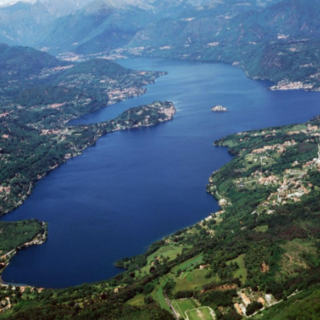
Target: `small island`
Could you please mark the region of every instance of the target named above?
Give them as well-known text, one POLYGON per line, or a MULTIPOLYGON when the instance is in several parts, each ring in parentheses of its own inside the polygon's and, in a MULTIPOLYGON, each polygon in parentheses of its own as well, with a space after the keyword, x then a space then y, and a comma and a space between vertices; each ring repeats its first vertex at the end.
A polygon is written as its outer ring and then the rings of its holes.
POLYGON ((226 109, 228 108, 218 105, 215 106, 210 109, 214 112, 225 112, 229 111, 226 109))

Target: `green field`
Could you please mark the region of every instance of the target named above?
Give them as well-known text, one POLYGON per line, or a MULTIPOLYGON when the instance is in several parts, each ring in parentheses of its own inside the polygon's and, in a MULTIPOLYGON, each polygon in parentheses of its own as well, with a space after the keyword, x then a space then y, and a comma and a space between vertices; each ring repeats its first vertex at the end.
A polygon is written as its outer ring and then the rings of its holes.
POLYGON ((199 307, 199 303, 198 303, 193 299, 183 299, 179 300, 175 300, 171 301, 172 304, 175 310, 179 315, 185 319, 187 318, 187 316, 186 311, 191 310, 192 310, 199 307))
POLYGON ((144 300, 145 296, 144 294, 140 294, 136 296, 132 299, 127 302, 128 303, 133 306, 139 306, 144 305, 144 300))
MULTIPOLYGON (((298 275, 297 269, 298 270, 308 269, 308 265, 304 257, 309 257, 309 263, 316 265, 320 265, 320 260, 315 247, 314 246, 314 242, 309 240, 299 239, 295 239, 291 241, 284 244, 280 247, 285 250, 281 257, 281 264, 282 268, 281 273, 285 275, 298 275)), ((278 277, 280 274, 277 274, 278 277)))
POLYGON ((201 308, 187 312, 188 320, 211 320, 215 319, 215 316, 212 315, 211 312, 210 308, 206 307, 203 307, 201 308))
POLYGON ((235 270, 233 274, 234 278, 238 278, 240 279, 242 283, 246 283, 245 282, 247 278, 247 271, 245 267, 245 263, 244 258, 245 258, 245 254, 242 254, 237 258, 233 260, 231 260, 225 263, 228 265, 233 262, 234 263, 236 262, 239 266, 240 267, 236 270, 235 270))
POLYGON ((182 247, 181 247, 177 245, 170 245, 172 244, 160 247, 157 251, 156 251, 148 257, 148 262, 153 260, 157 257, 163 256, 169 258, 169 260, 175 259, 179 253, 180 255, 182 251, 182 247))
POLYGON ((167 282, 167 278, 165 277, 164 277, 160 279, 160 283, 159 283, 151 294, 154 300, 158 302, 161 308, 171 312, 170 308, 167 303, 164 296, 163 291, 163 289, 167 282))
POLYGON ((253 229, 254 230, 258 232, 266 233, 268 230, 268 225, 261 225, 263 226, 259 226, 253 229))
MULTIPOLYGON (((148 257, 146 266, 141 269, 141 274, 145 274, 144 273, 148 274, 152 261, 153 261, 157 258, 162 256, 168 258, 168 261, 172 260, 176 258, 179 253, 180 255, 182 251, 182 247, 175 245, 173 245, 169 244, 171 245, 166 245, 161 247, 156 251, 150 255, 148 257)), ((136 272, 136 276, 140 276, 138 272, 136 272)))
POLYGON ((186 320, 212 320, 216 318, 212 314, 212 310, 208 307, 201 307, 199 303, 196 300, 192 299, 184 299, 180 300, 177 300, 171 301, 172 304, 177 313, 186 320))
POLYGON ((177 293, 179 291, 187 291, 192 290, 196 288, 201 289, 203 285, 210 283, 216 280, 216 277, 206 278, 205 276, 208 271, 206 269, 200 270, 201 269, 196 269, 189 272, 185 272, 181 273, 180 277, 179 277, 175 279, 176 285, 173 291, 173 293, 177 293))
POLYGON ((178 265, 172 269, 172 270, 176 272, 178 270, 184 271, 191 267, 192 267, 197 264, 200 264, 203 260, 203 255, 198 255, 178 265))

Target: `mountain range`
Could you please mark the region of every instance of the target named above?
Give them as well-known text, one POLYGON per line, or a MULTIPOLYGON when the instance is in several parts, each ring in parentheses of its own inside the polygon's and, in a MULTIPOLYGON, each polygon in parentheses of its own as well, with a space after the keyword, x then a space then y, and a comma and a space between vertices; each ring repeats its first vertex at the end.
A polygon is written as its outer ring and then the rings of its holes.
POLYGON ((168 18, 157 21, 137 33, 127 46, 129 48, 144 48, 140 54, 149 56, 181 59, 228 62, 242 67, 250 77, 270 80, 276 83, 281 81, 292 82, 302 82, 304 87, 313 90, 318 90, 319 84, 318 69, 320 65, 318 44, 320 33, 318 14, 320 9, 320 0, 309 0, 307 7, 304 0, 284 0, 264 3, 265 7, 252 0, 251 5, 239 6, 240 1, 232 1, 225 3, 208 4, 202 7, 198 7, 179 19, 168 18))
POLYGON ((157 22, 162 23, 162 19, 169 19, 177 21, 195 16, 201 18, 206 18, 210 20, 209 29, 217 23, 216 17, 222 14, 233 16, 243 11, 260 8, 278 1, 274 0, 247 1, 241 0, 222 1, 210 0, 97 0, 59 0, 55 1, 45 0, 39 0, 33 3, 27 2, 18 2, 10 6, 0 7, 0 41, 14 45, 49 46, 52 52, 74 51, 82 53, 102 51, 127 44, 140 30, 147 30, 157 22), (64 36, 64 40, 61 39, 61 32, 64 36))

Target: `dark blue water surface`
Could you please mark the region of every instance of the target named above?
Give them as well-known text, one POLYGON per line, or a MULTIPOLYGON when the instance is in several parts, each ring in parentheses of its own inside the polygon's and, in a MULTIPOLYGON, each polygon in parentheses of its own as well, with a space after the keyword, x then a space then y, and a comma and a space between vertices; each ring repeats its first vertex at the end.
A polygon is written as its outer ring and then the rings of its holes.
POLYGON ((2 219, 6 221, 33 218, 49 222, 49 239, 44 245, 32 247, 22 251, 14 257, 3 275, 4 281, 58 288, 106 279, 120 272, 112 265, 117 259, 141 253, 154 241, 177 230, 195 223, 218 209, 217 203, 204 190, 211 173, 232 159, 225 148, 217 148, 212 145, 213 141, 228 134, 245 130, 305 121, 320 113, 320 94, 300 91, 274 92, 267 90, 267 83, 247 79, 242 71, 228 65, 151 59, 130 59, 119 62, 124 66, 136 69, 168 71, 168 75, 157 80, 156 84, 148 86, 148 92, 143 96, 114 105, 85 116, 73 123, 91 123, 113 118, 130 107, 150 103, 156 100, 169 100, 175 103, 177 113, 173 121, 150 127, 108 134, 93 147, 86 150, 83 155, 69 161, 39 181, 31 197, 18 209, 2 219), (225 105, 230 112, 220 114, 211 112, 210 107, 217 104, 225 105))

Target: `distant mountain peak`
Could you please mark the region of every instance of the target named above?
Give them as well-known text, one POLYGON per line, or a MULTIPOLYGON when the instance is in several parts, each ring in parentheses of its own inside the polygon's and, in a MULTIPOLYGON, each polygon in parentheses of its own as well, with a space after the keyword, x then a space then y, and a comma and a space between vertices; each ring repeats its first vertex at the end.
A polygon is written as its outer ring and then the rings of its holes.
POLYGON ((93 0, 88 6, 88 8, 96 8, 96 9, 100 7, 107 8, 116 8, 125 9, 129 7, 136 7, 141 9, 148 10, 153 8, 151 4, 155 1, 152 0, 93 0))
POLYGON ((70 14, 88 5, 93 2, 95 1, 93 0, 37 0, 40 2, 44 5, 51 14, 58 17, 70 14))

